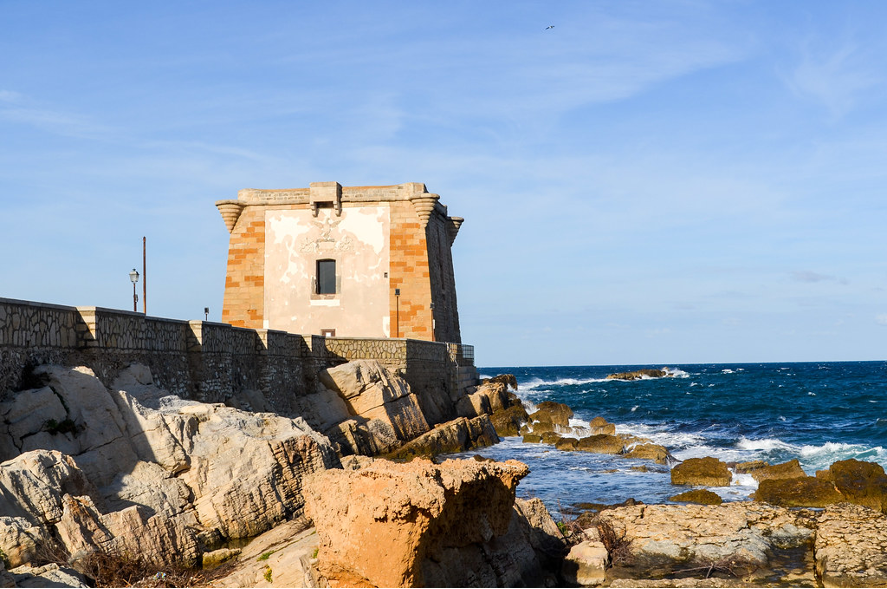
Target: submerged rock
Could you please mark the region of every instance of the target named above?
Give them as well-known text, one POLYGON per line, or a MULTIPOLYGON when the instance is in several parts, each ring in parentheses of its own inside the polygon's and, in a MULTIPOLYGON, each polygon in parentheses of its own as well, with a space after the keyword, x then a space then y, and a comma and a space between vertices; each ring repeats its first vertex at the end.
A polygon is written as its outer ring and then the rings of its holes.
POLYGON ((642 369, 634 371, 610 374, 605 378, 613 380, 639 380, 645 378, 661 378, 671 375, 666 370, 654 369, 642 369))
POLYGON ((625 458, 651 460, 659 464, 667 464, 672 457, 668 450, 663 446, 655 444, 637 444, 629 449, 624 455, 625 458))

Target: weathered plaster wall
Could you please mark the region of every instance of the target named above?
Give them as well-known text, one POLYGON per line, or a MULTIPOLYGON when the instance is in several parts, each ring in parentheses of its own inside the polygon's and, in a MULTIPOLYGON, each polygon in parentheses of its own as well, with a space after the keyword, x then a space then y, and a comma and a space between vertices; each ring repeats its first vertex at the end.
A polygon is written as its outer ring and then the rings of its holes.
POLYGON ((265 257, 264 326, 289 331, 318 334, 324 329, 335 329, 337 335, 360 337, 388 337, 390 333, 388 308, 389 230, 389 207, 381 206, 344 206, 340 216, 332 209, 320 209, 316 218, 310 209, 282 210, 267 210, 265 214, 265 257), (332 259, 336 261, 337 293, 329 295, 316 295, 316 262, 322 259, 332 259))

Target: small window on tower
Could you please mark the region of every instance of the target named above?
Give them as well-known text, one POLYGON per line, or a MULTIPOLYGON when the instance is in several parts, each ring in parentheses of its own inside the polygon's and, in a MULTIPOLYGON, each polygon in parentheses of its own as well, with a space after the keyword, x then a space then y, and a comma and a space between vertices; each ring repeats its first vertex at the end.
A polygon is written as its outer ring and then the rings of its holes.
POLYGON ((336 260, 317 260, 317 272, 316 276, 317 294, 336 294, 336 260))

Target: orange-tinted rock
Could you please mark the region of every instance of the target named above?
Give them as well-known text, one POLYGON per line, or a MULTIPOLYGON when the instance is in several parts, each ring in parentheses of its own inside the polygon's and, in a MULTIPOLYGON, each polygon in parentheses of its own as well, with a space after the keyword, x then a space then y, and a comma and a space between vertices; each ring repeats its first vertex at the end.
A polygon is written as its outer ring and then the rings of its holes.
POLYGON ((592 434, 602 434, 615 435, 615 424, 609 423, 602 417, 595 417, 589 424, 590 429, 592 434))
POLYGON ((515 486, 528 472, 527 466, 514 460, 502 463, 467 460, 449 460, 438 466, 424 459, 404 464, 378 460, 371 465, 358 471, 328 470, 311 479, 306 489, 308 512, 315 523, 320 540, 318 558, 318 569, 334 584, 341 582, 351 585, 362 583, 379 587, 424 586, 423 562, 429 555, 473 544, 482 544, 509 531, 513 515, 515 486))
POLYGON ((804 478, 780 479, 766 479, 762 481, 753 496, 754 500, 785 507, 821 507, 845 501, 832 482, 817 477, 802 477, 804 478))
POLYGON ((537 411, 530 415, 530 421, 547 422, 559 426, 565 427, 569 426, 569 419, 573 417, 573 410, 567 405, 550 401, 545 401, 537 404, 537 411))
POLYGON ((706 457, 702 458, 690 458, 675 466, 671 471, 671 483, 677 485, 722 486, 728 486, 732 480, 732 476, 726 464, 713 457, 706 457))
POLYGON ((603 434, 599 434, 580 439, 576 446, 576 450, 596 453, 611 454, 619 454, 623 452, 625 445, 624 440, 618 436, 603 434))
POLYGON ((670 501, 699 504, 704 505, 719 505, 723 503, 723 501, 720 496, 713 492, 706 489, 696 489, 673 496, 669 498, 670 501))
POLYGON ((759 482, 769 479, 783 479, 802 478, 807 476, 801 467, 797 458, 784 463, 773 465, 768 465, 748 471, 755 480, 759 482))
POLYGON ((522 404, 519 402, 507 408, 496 411, 489 417, 498 435, 503 437, 510 436, 516 436, 520 434, 521 427, 528 419, 528 415, 522 404))
POLYGON ((851 459, 833 463, 823 478, 831 481, 847 501, 874 509, 883 513, 887 513, 887 475, 884 470, 879 464, 851 459))
POLYGON ((624 455, 627 458, 651 460, 659 464, 666 464, 670 455, 667 449, 663 446, 655 444, 638 444, 631 448, 631 450, 624 455))

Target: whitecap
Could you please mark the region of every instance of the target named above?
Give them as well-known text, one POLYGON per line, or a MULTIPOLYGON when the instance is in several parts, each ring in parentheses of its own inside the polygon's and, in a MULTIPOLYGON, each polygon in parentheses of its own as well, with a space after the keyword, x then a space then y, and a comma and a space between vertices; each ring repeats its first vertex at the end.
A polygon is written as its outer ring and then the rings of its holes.
POLYGON ((780 450, 794 452, 798 452, 800 449, 796 446, 778 439, 779 438, 767 438, 754 440, 742 437, 736 442, 736 447, 743 450, 767 451, 780 450))
POLYGON ((640 406, 636 405, 631 408, 631 412, 635 412, 639 407, 640 406))
POLYGON ((728 368, 726 368, 721 371, 724 374, 733 374, 734 372, 734 371, 728 368))
POLYGON ((808 392, 808 396, 816 396, 816 394, 812 392, 808 392))
POLYGON ((519 390, 524 391, 533 391, 540 388, 544 388, 564 386, 573 386, 605 382, 609 380, 605 378, 592 378, 586 379, 564 378, 553 380, 544 380, 536 377, 524 383, 519 383, 519 390))
POLYGON ((731 471, 732 475, 731 486, 737 486, 748 487, 753 489, 757 489, 758 483, 751 474, 744 473, 738 474, 731 471))

